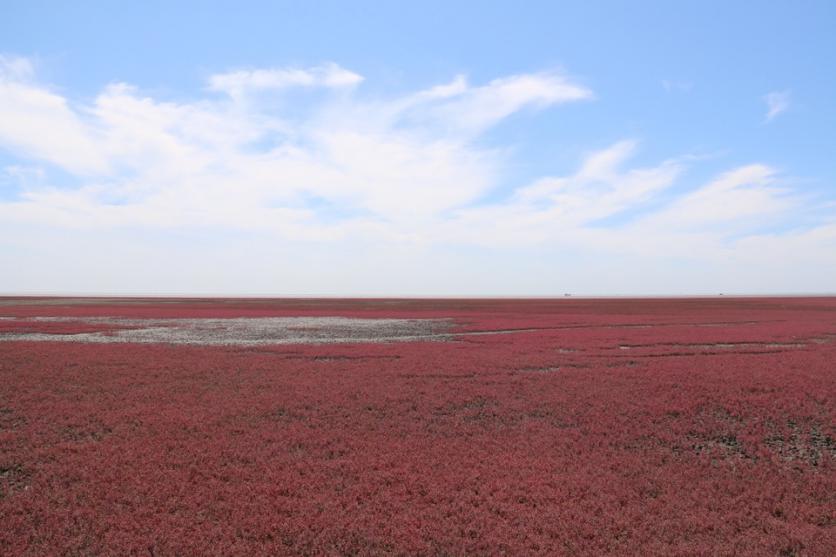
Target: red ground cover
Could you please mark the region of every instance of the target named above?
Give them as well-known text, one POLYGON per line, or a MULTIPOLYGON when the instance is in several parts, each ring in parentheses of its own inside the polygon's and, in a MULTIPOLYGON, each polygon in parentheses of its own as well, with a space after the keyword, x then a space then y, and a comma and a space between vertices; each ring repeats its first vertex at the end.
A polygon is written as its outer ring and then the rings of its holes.
MULTIPOLYGON (((0 555, 371 554, 449 554, 836 555, 836 298, 665 300, 195 300, 75 301, 65 305, 0 302, 0 316, 26 318, 37 316, 210 317, 324 315, 455 318, 459 331, 504 330, 502 334, 464 335, 451 342, 224 347, 0 341, 0 555)), ((2 320, 2 334, 21 321, 2 320)))

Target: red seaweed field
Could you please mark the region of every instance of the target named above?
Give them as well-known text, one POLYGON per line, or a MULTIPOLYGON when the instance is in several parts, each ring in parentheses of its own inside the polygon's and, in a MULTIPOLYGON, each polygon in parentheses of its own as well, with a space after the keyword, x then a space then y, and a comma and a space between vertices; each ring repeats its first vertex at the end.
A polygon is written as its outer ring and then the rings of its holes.
POLYGON ((0 299, 0 555, 496 555, 836 555, 836 298, 717 298, 500 300, 0 299))

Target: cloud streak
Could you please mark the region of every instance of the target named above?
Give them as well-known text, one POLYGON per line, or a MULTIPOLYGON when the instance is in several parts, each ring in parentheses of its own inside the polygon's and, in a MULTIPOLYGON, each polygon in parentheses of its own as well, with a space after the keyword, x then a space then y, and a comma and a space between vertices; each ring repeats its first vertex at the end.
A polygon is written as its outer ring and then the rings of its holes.
POLYGON ((293 68, 283 69, 264 69, 244 70, 212 75, 209 80, 208 86, 210 90, 223 92, 234 98, 238 98, 248 93, 256 91, 288 89, 294 87, 327 87, 331 88, 352 87, 361 83, 363 78, 359 75, 332 63, 306 69, 293 68))

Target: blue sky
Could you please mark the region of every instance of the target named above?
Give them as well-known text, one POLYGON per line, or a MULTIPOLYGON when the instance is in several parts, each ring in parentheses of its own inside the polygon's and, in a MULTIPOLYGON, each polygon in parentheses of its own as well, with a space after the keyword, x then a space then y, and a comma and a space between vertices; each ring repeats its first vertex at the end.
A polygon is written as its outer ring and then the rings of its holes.
POLYGON ((831 2, 542 2, 375 3, 353 2, 145 2, 130 6, 109 2, 3 2, 0 6, 0 275, 2 292, 330 295, 509 295, 830 292, 836 282, 836 41, 836 6, 831 2))

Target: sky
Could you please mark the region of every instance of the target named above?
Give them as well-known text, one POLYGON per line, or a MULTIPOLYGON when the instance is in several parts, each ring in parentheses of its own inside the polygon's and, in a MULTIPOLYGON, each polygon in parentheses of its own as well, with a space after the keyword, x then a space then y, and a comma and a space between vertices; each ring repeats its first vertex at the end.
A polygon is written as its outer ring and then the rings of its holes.
POLYGON ((341 2, 57 2, 0 0, 0 293, 327 296, 487 296, 793 294, 836 292, 836 35, 836 3, 826 1, 341 2))

